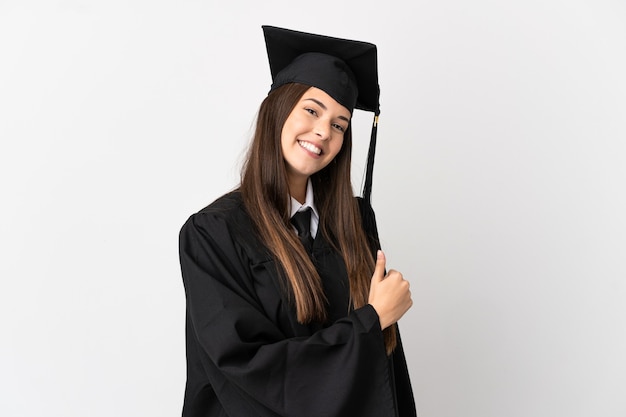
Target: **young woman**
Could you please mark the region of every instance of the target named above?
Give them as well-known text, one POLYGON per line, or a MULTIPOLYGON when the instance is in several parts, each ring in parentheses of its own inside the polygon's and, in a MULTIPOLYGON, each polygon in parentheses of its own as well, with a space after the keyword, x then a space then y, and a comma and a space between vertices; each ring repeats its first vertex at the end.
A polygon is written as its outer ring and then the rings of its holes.
POLYGON ((272 89, 260 107, 256 129, 238 189, 225 195, 188 219, 180 233, 180 259, 187 300, 187 382, 182 416, 316 416, 415 416, 415 404, 396 323, 412 305, 408 282, 395 270, 386 271, 384 253, 371 251, 377 244, 375 231, 362 218, 363 202, 353 195, 350 174, 352 136, 350 122, 354 108, 363 108, 367 87, 360 86, 362 68, 340 54, 358 46, 372 49, 373 45, 264 26, 270 61, 277 62, 271 48, 278 42, 279 55, 290 48, 297 57, 288 59, 274 72, 272 89))

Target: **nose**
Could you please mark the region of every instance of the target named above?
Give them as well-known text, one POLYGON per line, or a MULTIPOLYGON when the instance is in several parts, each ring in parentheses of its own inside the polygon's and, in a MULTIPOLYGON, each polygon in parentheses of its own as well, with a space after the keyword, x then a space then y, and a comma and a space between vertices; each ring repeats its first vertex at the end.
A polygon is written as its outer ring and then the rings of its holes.
POLYGON ((326 140, 330 138, 330 133, 331 127, 325 122, 320 120, 315 126, 314 129, 314 133, 322 140, 326 140))

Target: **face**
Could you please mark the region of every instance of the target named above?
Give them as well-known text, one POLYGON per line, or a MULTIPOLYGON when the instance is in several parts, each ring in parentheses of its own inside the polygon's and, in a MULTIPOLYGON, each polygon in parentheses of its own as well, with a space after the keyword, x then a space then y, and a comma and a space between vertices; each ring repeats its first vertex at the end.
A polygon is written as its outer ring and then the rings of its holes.
POLYGON ((325 92, 315 87, 311 88, 305 92, 288 117, 283 126, 281 136, 281 146, 287 169, 289 184, 300 184, 305 183, 309 176, 319 171, 328 165, 340 151, 342 146, 345 132, 349 125, 351 115, 347 108, 337 102, 325 92))

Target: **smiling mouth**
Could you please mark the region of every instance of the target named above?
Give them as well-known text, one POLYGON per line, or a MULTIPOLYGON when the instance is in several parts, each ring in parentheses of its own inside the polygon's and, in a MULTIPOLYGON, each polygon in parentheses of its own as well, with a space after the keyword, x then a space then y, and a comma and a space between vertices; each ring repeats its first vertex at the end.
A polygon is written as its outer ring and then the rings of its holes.
POLYGON ((320 155, 322 152, 322 150, 314 145, 308 142, 300 141, 298 141, 298 144, 303 148, 315 154, 320 155))

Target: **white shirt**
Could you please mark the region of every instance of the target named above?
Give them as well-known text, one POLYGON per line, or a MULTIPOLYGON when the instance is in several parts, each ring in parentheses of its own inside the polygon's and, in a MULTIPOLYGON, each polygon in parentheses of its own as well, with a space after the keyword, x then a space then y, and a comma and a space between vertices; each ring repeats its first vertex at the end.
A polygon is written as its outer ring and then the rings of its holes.
POLYGON ((291 197, 291 211, 290 217, 294 216, 296 212, 303 211, 310 206, 312 210, 311 217, 311 221, 310 232, 312 237, 315 238, 318 229, 319 221, 319 215, 315 206, 314 201, 313 191, 312 186, 310 178, 307 183, 307 186, 304 205, 302 204, 295 199, 296 198, 291 197))

